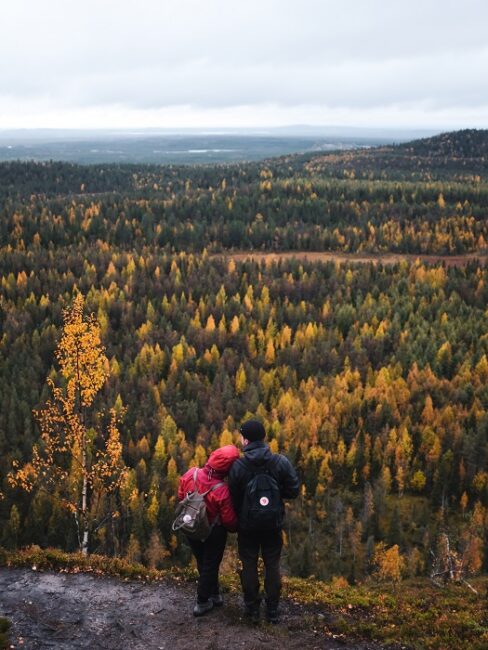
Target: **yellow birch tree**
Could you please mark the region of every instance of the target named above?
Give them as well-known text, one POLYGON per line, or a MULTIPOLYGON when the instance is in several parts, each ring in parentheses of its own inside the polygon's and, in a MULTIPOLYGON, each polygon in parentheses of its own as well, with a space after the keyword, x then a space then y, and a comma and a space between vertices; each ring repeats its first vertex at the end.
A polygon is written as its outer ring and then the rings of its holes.
MULTIPOLYGON (((31 461, 22 466, 15 462, 9 477, 10 484, 21 488, 28 492, 43 490, 60 499, 61 505, 75 516, 80 549, 84 555, 88 554, 90 531, 104 522, 97 520, 99 514, 96 505, 102 501, 102 496, 117 491, 126 471, 122 456, 122 448, 115 409, 110 409, 110 418, 106 433, 89 426, 89 422, 100 420, 101 413, 94 412, 93 401, 108 377, 107 369, 109 365, 100 338, 100 326, 93 314, 88 317, 84 316, 84 296, 78 292, 70 308, 64 310, 62 336, 55 352, 65 383, 65 387, 58 387, 48 378, 52 396, 44 407, 34 413, 40 427, 40 440, 33 448, 31 461)), ((105 520, 117 514, 109 512, 105 520)))

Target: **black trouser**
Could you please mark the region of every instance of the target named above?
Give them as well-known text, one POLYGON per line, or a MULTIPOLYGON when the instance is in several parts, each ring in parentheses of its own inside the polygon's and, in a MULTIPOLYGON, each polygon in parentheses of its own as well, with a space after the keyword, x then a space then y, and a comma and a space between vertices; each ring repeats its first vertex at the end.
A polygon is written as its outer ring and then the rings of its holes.
POLYGON ((283 542, 281 529, 269 531, 238 531, 238 550, 242 568, 240 577, 244 596, 245 605, 251 610, 260 604, 258 568, 258 561, 260 550, 264 561, 265 571, 264 585, 267 608, 271 610, 278 608, 281 590, 280 559, 283 542))
POLYGON ((204 542, 189 539, 189 544, 196 559, 199 576, 197 591, 197 599, 199 603, 203 603, 207 602, 209 597, 219 593, 219 582, 218 577, 220 564, 223 557, 227 539, 227 530, 221 525, 214 526, 210 535, 204 542))

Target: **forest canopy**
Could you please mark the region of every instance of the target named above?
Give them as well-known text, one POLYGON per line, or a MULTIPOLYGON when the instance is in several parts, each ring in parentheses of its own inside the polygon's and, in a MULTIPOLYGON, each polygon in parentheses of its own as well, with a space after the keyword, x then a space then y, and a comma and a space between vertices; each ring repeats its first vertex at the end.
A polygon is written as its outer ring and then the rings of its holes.
POLYGON ((466 131, 398 146, 323 154, 286 156, 258 163, 206 166, 103 165, 83 166, 65 163, 0 163, 0 246, 31 250, 52 246, 88 246, 101 241, 125 250, 139 250, 145 246, 181 251, 221 251, 225 249, 342 251, 347 252, 387 252, 448 254, 486 251, 488 236, 488 185, 482 176, 488 162, 485 131, 466 131))
POLYGON ((63 374, 54 356, 63 329, 63 312, 81 291, 87 314, 95 313, 106 357, 106 381, 95 399, 94 431, 108 419, 103 405, 115 406, 125 471, 118 492, 96 506, 117 513, 94 531, 91 550, 138 559, 188 560, 188 548, 169 531, 178 476, 193 464, 201 464, 214 447, 237 440, 237 425, 251 413, 264 420, 272 449, 286 454, 298 467, 303 483, 301 497, 289 508, 287 562, 292 573, 328 577, 341 574, 354 581, 379 570, 395 546, 404 574, 423 574, 440 531, 448 531, 474 572, 488 567, 488 269, 476 259, 462 266, 400 262, 394 265, 317 263, 295 260, 234 261, 231 250, 317 250, 459 254, 471 251, 486 254, 488 189, 478 148, 471 158, 432 156, 432 142, 420 147, 286 157, 258 163, 208 167, 80 166, 57 163, 0 165, 1 218, 0 223, 0 491, 0 544, 11 547, 32 543, 77 548, 75 519, 60 507, 55 497, 38 490, 28 494, 6 482, 13 461, 28 463, 41 433, 32 410, 41 408, 49 398, 48 380, 63 388, 63 374))

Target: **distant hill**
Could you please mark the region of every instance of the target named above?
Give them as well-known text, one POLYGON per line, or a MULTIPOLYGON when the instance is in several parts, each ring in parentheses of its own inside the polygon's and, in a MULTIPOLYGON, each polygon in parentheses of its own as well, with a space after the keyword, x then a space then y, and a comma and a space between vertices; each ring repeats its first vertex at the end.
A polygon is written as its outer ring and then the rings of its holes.
POLYGON ((420 139, 398 145, 394 148, 410 154, 419 156, 436 157, 463 158, 483 158, 488 156, 488 129, 465 129, 463 130, 443 133, 436 136, 420 139))
POLYGON ((446 133, 405 143, 339 152, 334 152, 312 156, 306 166, 309 171, 330 176, 345 174, 350 178, 380 178, 392 180, 426 181, 439 180, 452 180, 463 181, 486 177, 488 173, 488 130, 465 129, 446 133))

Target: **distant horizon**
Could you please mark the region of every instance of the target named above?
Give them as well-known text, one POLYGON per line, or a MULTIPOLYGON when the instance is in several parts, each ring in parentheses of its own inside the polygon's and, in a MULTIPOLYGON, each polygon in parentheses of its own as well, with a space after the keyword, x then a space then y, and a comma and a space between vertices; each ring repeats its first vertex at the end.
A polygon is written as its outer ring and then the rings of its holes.
POLYGON ((40 161, 53 160, 86 164, 114 163, 197 164, 255 161, 285 155, 326 152, 396 145, 438 135, 446 131, 438 129, 412 128, 300 125, 268 127, 195 127, 177 128, 165 127, 65 129, 61 128, 17 129, 0 129, 0 161, 40 161))
POLYGON ((104 162, 126 163, 191 164, 253 161, 283 155, 351 149, 398 144, 436 134, 434 130, 346 127, 290 126, 281 127, 215 128, 167 128, 57 129, 32 129, 0 130, 0 161, 18 160, 29 161, 55 160, 90 164, 104 162))
MULTIPOLYGON (((97 126, 91 127, 18 127, 14 128, 0 127, 0 140, 13 137, 23 139, 32 138, 36 140, 46 137, 53 137, 57 140, 79 136, 81 138, 94 136, 150 137, 178 135, 213 136, 227 136, 236 135, 245 137, 247 135, 251 136, 326 137, 362 138, 379 137, 427 137, 445 132, 443 128, 389 126, 385 127, 366 127, 353 125, 301 124, 290 124, 285 125, 235 126, 186 126, 182 127, 172 126, 132 126, 110 127, 97 126)), ((448 129, 447 131, 461 130, 474 127, 463 127, 459 129, 448 129)))
POLYGON ((398 124, 381 126, 377 125, 365 125, 344 122, 340 124, 327 123, 290 122, 282 124, 254 124, 232 125, 225 124, 217 125, 196 124, 192 125, 156 125, 130 124, 110 126, 100 124, 71 126, 53 126, 49 125, 31 126, 0 126, 0 133, 11 132, 133 132, 189 133, 218 133, 267 132, 286 131, 329 132, 334 134, 346 131, 357 132, 390 132, 394 131, 435 133, 465 130, 488 130, 488 126, 467 124, 461 125, 412 125, 398 124))

